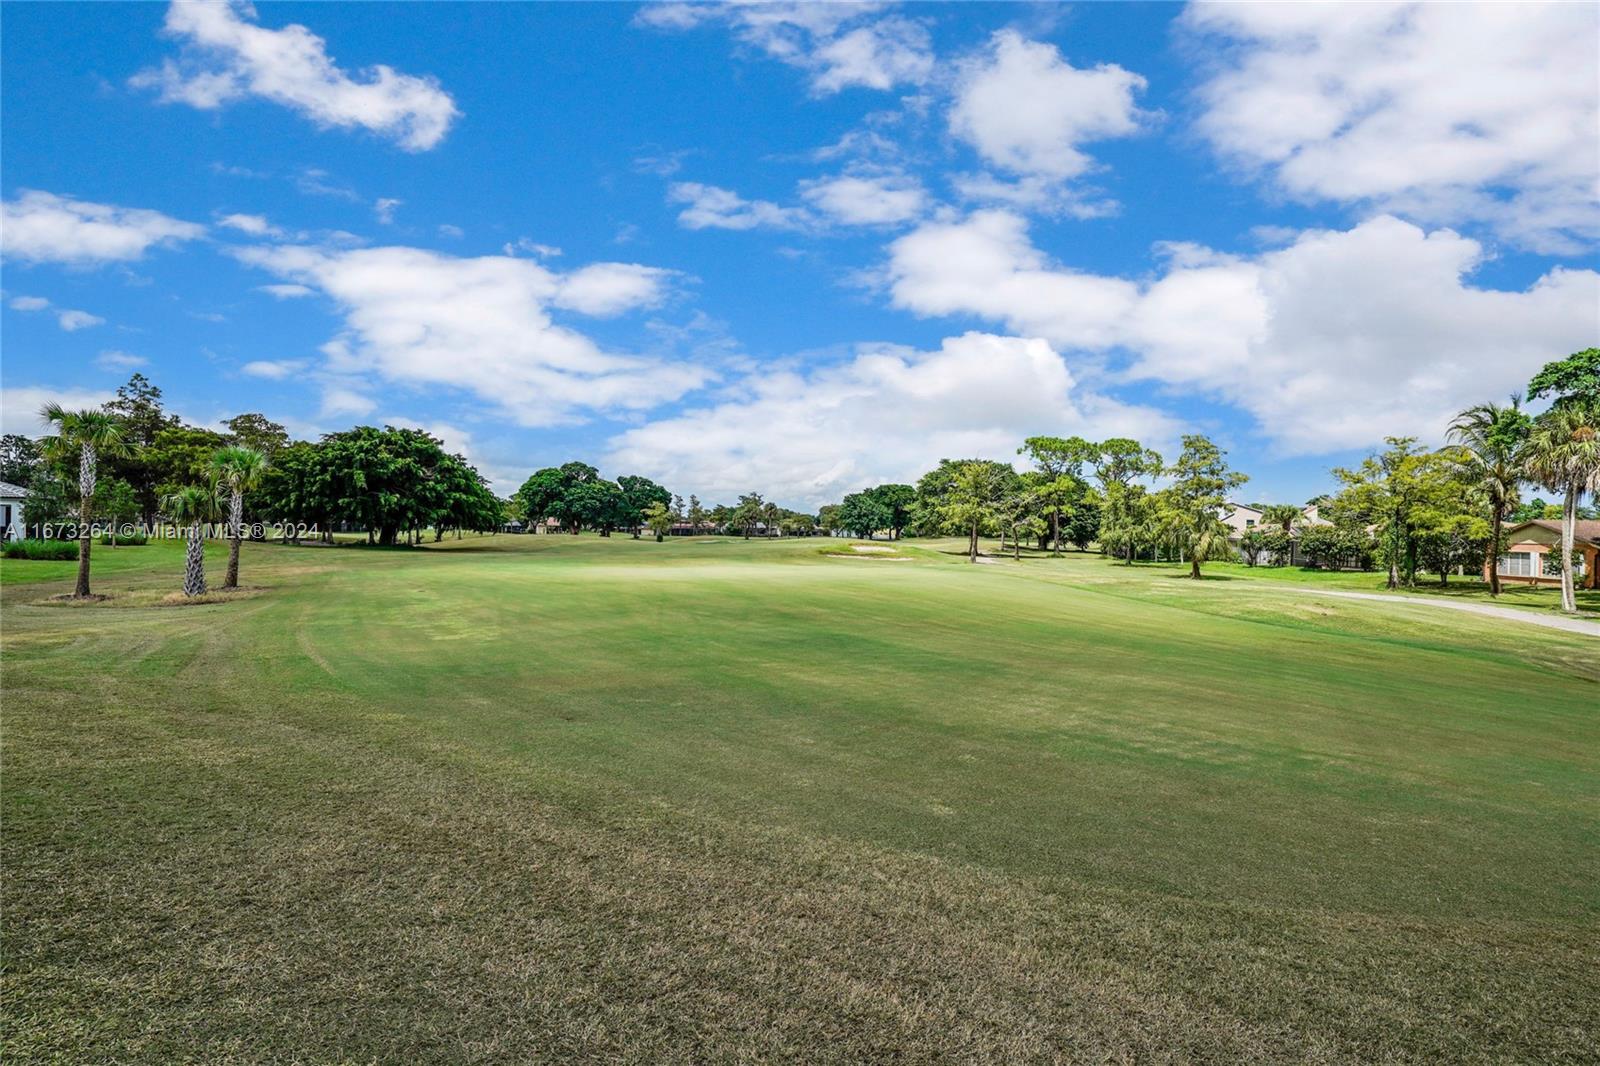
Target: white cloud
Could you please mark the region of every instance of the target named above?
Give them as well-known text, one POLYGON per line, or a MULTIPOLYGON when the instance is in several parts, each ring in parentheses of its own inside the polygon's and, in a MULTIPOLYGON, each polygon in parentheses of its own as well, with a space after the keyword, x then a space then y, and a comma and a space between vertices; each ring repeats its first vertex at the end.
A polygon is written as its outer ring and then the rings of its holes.
POLYGON ((378 222, 385 225, 392 224, 396 209, 403 204, 402 200, 395 198, 378 198, 374 204, 374 213, 378 222))
POLYGON ((1289 452, 1313 454, 1374 444, 1386 435, 1412 434, 1436 441, 1455 412, 1472 403, 1520 389, 1543 362, 1591 343, 1600 327, 1600 273, 1554 269, 1522 292, 1476 288, 1465 282, 1484 254, 1479 244, 1448 230, 1427 231, 1385 215, 1346 231, 1305 231, 1289 246, 1239 258, 1191 245, 1167 246, 1165 272, 1145 283, 1075 272, 1053 263, 1029 241, 1024 222, 1014 214, 978 212, 963 222, 927 225, 893 243, 885 279, 895 305, 926 315, 970 314, 1005 323, 1013 331, 1047 338, 1066 350, 1131 353, 1130 377, 1156 380, 1181 391, 1219 397, 1255 416, 1263 433, 1289 452))
POLYGON ((641 410, 678 397, 709 379, 704 367, 671 364, 605 350, 588 336, 551 320, 551 307, 608 315, 658 304, 670 273, 634 264, 596 264, 563 275, 533 260, 500 256, 459 258, 417 248, 393 247, 353 250, 284 246, 235 250, 236 256, 292 282, 314 287, 340 303, 345 319, 345 331, 324 347, 330 372, 371 376, 421 389, 443 387, 465 389, 527 426, 574 422, 593 410, 641 410))
POLYGON ((82 310, 66 309, 57 312, 58 325, 63 331, 72 332, 91 327, 104 324, 105 319, 82 310))
POLYGON ((255 24, 256 12, 250 4, 237 0, 231 3, 174 2, 168 9, 164 31, 185 41, 186 53, 181 61, 166 60, 159 69, 145 70, 130 80, 134 86, 158 89, 163 102, 179 102, 208 111, 251 95, 287 106, 321 125, 344 128, 361 127, 390 138, 410 152, 431 149, 442 140, 460 111, 434 78, 403 74, 381 63, 352 78, 326 52, 326 43, 302 25, 292 24, 274 31, 255 24))
POLYGON ((218 225, 245 233, 252 236, 278 236, 282 232, 261 215, 241 214, 226 215, 218 220, 218 225))
POLYGON ((453 239, 459 239, 465 236, 465 232, 461 227, 447 223, 438 225, 437 230, 439 237, 453 239))
POLYGON ((305 297, 313 294, 314 290, 307 286, 298 284, 286 283, 284 284, 272 284, 257 286, 257 290, 268 294, 279 300, 305 297))
POLYGON ((147 364, 148 360, 141 356, 118 350, 103 350, 94 360, 96 366, 102 369, 119 371, 136 368, 147 364))
POLYGON ((816 179, 801 184, 802 197, 818 212, 842 224, 877 226, 904 223, 919 217, 927 208, 927 195, 917 178, 894 171, 873 172, 863 171, 816 179))
POLYGON ((935 64, 928 33, 918 21, 898 16, 878 17, 883 5, 875 3, 744 2, 725 4, 656 3, 644 6, 635 17, 636 24, 667 31, 683 31, 711 22, 726 22, 739 42, 808 73, 813 92, 825 96, 855 85, 884 91, 901 84, 919 84, 931 78, 935 64))
POLYGON ((1571 252, 1600 237, 1600 156, 1595 147, 1600 134, 1600 9, 1592 4, 1229 4, 1191 5, 1183 20, 1222 61, 1199 92, 1205 107, 1198 129, 1226 159, 1268 174, 1278 187, 1296 198, 1369 205, 1432 222, 1485 221, 1500 234, 1541 252, 1571 252))
POLYGON ((295 360, 258 360, 248 362, 241 367, 241 372, 247 375, 272 380, 283 380, 305 369, 305 361, 295 360))
POLYGON ((201 238, 206 231, 203 226, 171 218, 157 211, 94 203, 36 190, 21 190, 15 200, 0 203, 0 241, 6 258, 28 261, 86 265, 140 259, 152 245, 163 245, 201 238))
POLYGON ((1134 103, 1134 94, 1145 87, 1145 78, 1113 64, 1101 64, 1091 69, 1073 68, 1053 45, 1027 40, 1009 29, 995 34, 985 52, 963 64, 949 118, 951 130, 957 137, 971 144, 989 164, 1017 174, 1064 181, 1090 170, 1094 162, 1079 146, 1089 142, 1139 133, 1144 117, 1134 103))
POLYGON ((669 202, 689 205, 678 215, 679 224, 689 229, 718 228, 736 230, 747 230, 762 226, 784 229, 800 228, 807 221, 804 212, 762 200, 745 200, 732 190, 698 183, 673 183, 668 190, 669 202))
POLYGON ((53 431, 40 416, 40 411, 47 403, 56 402, 69 410, 97 408, 116 396, 113 391, 41 386, 7 386, 0 390, 0 432, 37 437, 53 431))
MULTIPOLYGON (((82 310, 56 308, 55 312, 59 327, 65 332, 75 332, 81 329, 104 324, 105 319, 82 310)), ((47 298, 32 296, 19 296, 9 300, 9 306, 14 310, 22 312, 35 312, 51 309, 51 303, 47 298)))
POLYGON ((347 417, 362 418, 376 410, 377 404, 371 397, 357 389, 342 385, 328 383, 324 385, 319 412, 321 418, 334 418, 347 417))
POLYGON ((945 340, 937 351, 923 352, 896 346, 865 347, 844 363, 803 373, 785 370, 756 374, 742 382, 728 401, 631 429, 618 437, 605 463, 608 469, 635 469, 671 485, 693 486, 707 500, 726 500, 755 489, 792 504, 818 505, 870 484, 888 481, 910 482, 941 459, 980 456, 1010 461, 1024 436, 1046 432, 1101 437, 1126 434, 1154 442, 1167 440, 1174 428, 1165 416, 1151 409, 1127 406, 1077 387, 1064 360, 1043 340, 970 333, 945 340))

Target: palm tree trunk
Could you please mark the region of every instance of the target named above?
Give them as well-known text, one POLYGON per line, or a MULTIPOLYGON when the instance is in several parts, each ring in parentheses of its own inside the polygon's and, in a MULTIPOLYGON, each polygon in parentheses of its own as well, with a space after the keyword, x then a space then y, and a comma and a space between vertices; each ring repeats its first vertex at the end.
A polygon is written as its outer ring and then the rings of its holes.
POLYGON ((1568 482, 1563 508, 1562 531, 1561 580, 1562 610, 1566 613, 1576 613, 1572 557, 1574 546, 1577 505, 1580 486, 1578 482, 1568 482))
POLYGON ((206 586, 204 571, 204 542, 201 524, 197 522, 190 527, 186 549, 185 570, 183 590, 185 596, 193 597, 205 594, 206 586))
POLYGON ((1060 509, 1058 508, 1052 512, 1052 553, 1053 557, 1061 557, 1060 532, 1060 509))
POLYGON ((1490 576, 1491 596, 1496 597, 1500 596, 1501 586, 1498 565, 1503 529, 1503 520, 1501 509, 1497 506, 1492 523, 1492 539, 1488 555, 1488 567, 1490 576))
POLYGON ((91 445, 85 444, 81 446, 80 463, 79 554, 77 576, 74 597, 79 598, 90 598, 90 567, 91 547, 90 524, 92 512, 92 499, 95 486, 95 450, 91 445))
POLYGON ((242 493, 236 489, 231 492, 230 507, 230 547, 224 589, 232 589, 237 587, 242 536, 242 493))

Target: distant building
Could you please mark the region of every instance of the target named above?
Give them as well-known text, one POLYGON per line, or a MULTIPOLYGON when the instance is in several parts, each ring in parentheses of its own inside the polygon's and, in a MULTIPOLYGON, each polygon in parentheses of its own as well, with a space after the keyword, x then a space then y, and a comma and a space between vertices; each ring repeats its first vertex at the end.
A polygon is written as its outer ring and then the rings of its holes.
MULTIPOLYGON (((1498 560, 1498 571, 1502 582, 1525 582, 1531 584, 1558 584, 1560 580, 1561 523, 1555 520, 1538 519, 1516 525, 1505 531, 1508 549, 1498 560)), ((1575 565, 1575 583, 1578 588, 1600 589, 1600 520, 1579 520, 1575 526, 1574 548, 1578 556, 1575 565)), ((1483 578, 1489 579, 1487 562, 1483 578)))
POLYGON ((6 482, 0 481, 0 539, 7 540, 22 539, 25 535, 25 525, 24 510, 28 491, 22 487, 6 482))

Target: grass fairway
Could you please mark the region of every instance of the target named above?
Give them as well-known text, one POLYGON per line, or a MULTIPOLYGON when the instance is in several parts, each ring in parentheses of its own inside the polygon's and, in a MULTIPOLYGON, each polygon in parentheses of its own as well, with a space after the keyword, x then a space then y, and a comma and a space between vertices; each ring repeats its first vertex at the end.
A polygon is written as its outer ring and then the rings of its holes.
POLYGON ((888 557, 830 558, 837 542, 637 541, 591 537, 487 537, 408 551, 247 546, 243 579, 263 592, 194 608, 156 605, 179 581, 180 545, 95 551, 101 606, 60 606, 72 564, 5 561, 0 570, 4 663, 4 1045, 7 1062, 797 1061, 1594 1061, 1600 1041, 1600 640, 1435 609, 1291 595, 1263 580, 1186 582, 1167 569, 1124 569, 1087 556, 971 567, 925 542, 888 557))

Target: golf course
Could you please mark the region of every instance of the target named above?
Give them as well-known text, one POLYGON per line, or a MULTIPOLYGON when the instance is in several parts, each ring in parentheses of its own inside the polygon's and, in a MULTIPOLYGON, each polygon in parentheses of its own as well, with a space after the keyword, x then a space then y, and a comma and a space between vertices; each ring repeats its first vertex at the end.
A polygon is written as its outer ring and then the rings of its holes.
MULTIPOLYGON (((177 603, 185 550, 178 540, 94 552, 97 601, 70 601, 75 562, 0 562, 4 671, 4 1059, 9 1062, 460 1062, 1594 1061, 1600 1036, 1600 639, 1408 602, 1342 599, 1219 565, 1194 582, 1183 564, 1123 566, 1094 554, 1007 556, 985 541, 986 565, 965 565, 966 540, 877 542, 862 552, 845 539, 585 536, 454 536, 416 549, 246 544, 240 590, 177 603)), ((227 544, 210 542, 206 562, 220 572, 227 544)))

